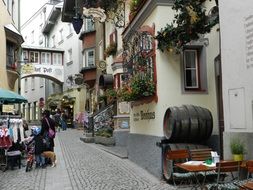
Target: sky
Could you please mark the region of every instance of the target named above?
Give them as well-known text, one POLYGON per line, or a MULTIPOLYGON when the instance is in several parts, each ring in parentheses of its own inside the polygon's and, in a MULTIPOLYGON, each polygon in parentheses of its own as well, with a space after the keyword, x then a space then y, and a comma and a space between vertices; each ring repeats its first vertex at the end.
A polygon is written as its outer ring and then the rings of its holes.
POLYGON ((40 9, 42 5, 43 5, 50 0, 22 0, 20 1, 21 3, 21 25, 22 25, 34 14, 40 9))

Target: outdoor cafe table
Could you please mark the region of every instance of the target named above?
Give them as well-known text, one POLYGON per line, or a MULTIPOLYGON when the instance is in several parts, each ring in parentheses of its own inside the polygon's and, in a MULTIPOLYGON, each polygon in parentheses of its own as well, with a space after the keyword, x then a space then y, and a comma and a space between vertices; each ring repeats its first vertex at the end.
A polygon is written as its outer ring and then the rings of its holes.
POLYGON ((198 187, 202 189, 203 188, 204 188, 206 176, 206 172, 215 170, 216 168, 216 166, 212 164, 212 165, 209 166, 203 163, 205 162, 201 161, 187 161, 189 162, 181 163, 176 163, 175 165, 180 168, 188 172, 193 172, 196 179, 196 185, 191 188, 193 189, 197 189, 198 187), (202 182, 202 184, 199 180, 197 174, 199 172, 204 172, 204 178, 202 182))
POLYGON ((242 188, 240 189, 244 189, 253 190, 253 182, 247 182, 246 184, 242 185, 242 188))

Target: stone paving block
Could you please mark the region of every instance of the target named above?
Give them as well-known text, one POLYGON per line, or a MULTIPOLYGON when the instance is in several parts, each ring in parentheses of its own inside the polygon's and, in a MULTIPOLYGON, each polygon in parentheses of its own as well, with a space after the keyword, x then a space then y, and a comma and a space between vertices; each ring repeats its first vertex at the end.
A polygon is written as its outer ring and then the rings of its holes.
POLYGON ((174 189, 176 188, 156 178, 145 170, 139 167, 127 159, 121 159, 121 158, 103 150, 98 146, 94 144, 84 143, 79 138, 83 136, 82 131, 73 129, 67 129, 69 130, 57 134, 55 141, 56 146, 55 148, 55 152, 57 156, 57 166, 54 168, 48 167, 45 169, 34 169, 31 171, 26 173, 24 167, 12 171, 8 170, 0 173, 0 190, 25 190, 29 189, 36 190, 115 190, 145 190, 143 189, 152 190, 163 190, 174 189))

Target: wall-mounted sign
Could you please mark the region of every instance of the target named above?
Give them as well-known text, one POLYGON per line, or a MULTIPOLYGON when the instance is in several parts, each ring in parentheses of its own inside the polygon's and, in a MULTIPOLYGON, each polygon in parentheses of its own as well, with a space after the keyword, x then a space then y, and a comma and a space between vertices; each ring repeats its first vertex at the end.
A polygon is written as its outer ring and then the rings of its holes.
POLYGON ((143 111, 139 111, 141 112, 134 113, 133 116, 133 120, 135 121, 146 120, 155 119, 155 112, 153 112, 145 111, 147 112, 143 111))
POLYGON ((105 22, 106 18, 105 10, 104 10, 100 8, 90 8, 88 9, 84 7, 83 10, 83 15, 87 17, 92 17, 92 19, 96 21, 97 19, 100 22, 105 22))
POLYGON ((22 66, 21 71, 21 75, 22 73, 25 74, 32 74, 33 73, 35 68, 34 67, 32 64, 26 64, 22 66))
POLYGON ((128 102, 119 102, 119 107, 118 105, 119 111, 119 113, 122 114, 129 114, 130 112, 130 106, 128 102))
POLYGON ((99 60, 98 67, 101 69, 106 69, 106 65, 107 67, 106 61, 102 60, 100 62, 99 60))
POLYGON ((52 65, 34 64, 30 63, 22 66, 21 71, 21 78, 27 77, 30 76, 45 76, 45 78, 53 78, 57 80, 57 81, 64 82, 64 75, 63 66, 61 65, 52 65))

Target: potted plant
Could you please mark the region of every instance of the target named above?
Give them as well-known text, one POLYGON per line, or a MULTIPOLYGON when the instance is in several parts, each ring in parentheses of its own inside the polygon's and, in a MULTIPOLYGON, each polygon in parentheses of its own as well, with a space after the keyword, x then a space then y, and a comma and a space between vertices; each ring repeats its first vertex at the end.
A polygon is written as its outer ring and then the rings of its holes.
POLYGON ((117 43, 116 42, 112 42, 105 50, 105 56, 107 57, 111 56, 109 55, 115 56, 117 52, 117 43))
POLYGON ((233 154, 234 161, 241 161, 243 160, 243 156, 246 152, 245 149, 245 145, 243 141, 238 138, 232 138, 230 142, 231 153, 233 154))
POLYGON ((107 101, 108 103, 112 103, 116 100, 117 96, 117 91, 115 89, 111 88, 112 89, 107 89, 105 92, 105 93, 107 97, 107 101))

